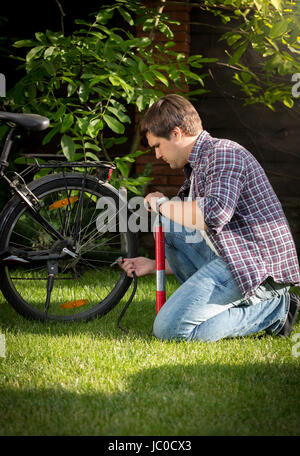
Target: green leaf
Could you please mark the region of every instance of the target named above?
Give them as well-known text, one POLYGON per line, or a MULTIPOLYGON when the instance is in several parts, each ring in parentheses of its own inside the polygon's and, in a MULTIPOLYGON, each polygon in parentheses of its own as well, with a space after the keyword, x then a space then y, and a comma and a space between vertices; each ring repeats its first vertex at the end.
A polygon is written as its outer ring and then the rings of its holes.
POLYGON ((72 125, 74 121, 74 118, 72 114, 70 113, 65 116, 64 116, 61 127, 61 133, 65 133, 72 125))
POLYGON ((130 184, 126 181, 122 181, 122 182, 128 190, 132 191, 134 193, 139 195, 140 193, 140 191, 134 186, 130 184))
POLYGON ((63 153, 67 159, 69 161, 73 161, 76 147, 74 142, 72 138, 71 137, 67 135, 63 135, 61 139, 61 145, 63 153))
POLYGON ((49 131, 49 132, 44 138, 42 142, 43 145, 48 144, 54 136, 58 133, 60 129, 60 125, 57 125, 49 131))
POLYGON ((26 61, 29 62, 39 57, 42 53, 45 47, 46 46, 36 46, 30 50, 26 56, 26 61))
POLYGON ((98 161, 99 159, 100 158, 96 156, 98 155, 93 154, 93 153, 88 151, 88 153, 87 151, 85 155, 87 156, 86 157, 90 158, 95 161, 98 161))
POLYGON ((245 83, 251 82, 249 81, 253 78, 252 77, 251 73, 247 72, 242 72, 241 75, 242 78, 245 83))
POLYGON ((142 73, 143 73, 148 70, 148 66, 144 63, 142 59, 139 59, 138 66, 139 71, 142 73))
POLYGON ((158 79, 165 85, 168 87, 169 85, 168 79, 167 79, 165 75, 164 75, 158 71, 156 70, 152 70, 152 71, 156 77, 158 79))
POLYGON ((78 95, 81 102, 84 103, 88 100, 89 96, 89 88, 88 84, 81 84, 79 88, 78 95))
POLYGON ((128 155, 131 157, 135 157, 135 158, 141 155, 148 153, 150 151, 144 150, 145 151, 140 150, 136 150, 136 151, 128 155))
POLYGON ((101 148, 95 144, 93 144, 88 142, 87 141, 84 145, 86 149, 90 149, 99 152, 97 151, 101 151, 101 148))
POLYGON ((123 112, 121 112, 123 111, 114 107, 108 106, 107 110, 108 109, 111 112, 119 119, 121 123, 130 123, 131 121, 130 117, 123 112))
POLYGON ((45 43, 43 44, 47 43, 47 39, 44 33, 40 32, 36 32, 35 35, 36 39, 40 42, 45 43))
POLYGON ((174 38, 174 35, 172 31, 169 26, 164 23, 160 22, 158 24, 159 31, 164 34, 167 38, 172 39, 174 38))
POLYGON ((128 155, 124 156, 122 158, 123 161, 133 163, 135 161, 133 157, 131 157, 128 155))
POLYGON ((25 47, 29 47, 36 46, 38 43, 32 40, 26 39, 25 40, 21 40, 17 41, 12 45, 17 48, 25 47))
POLYGON ((234 52, 233 56, 230 59, 228 63, 231 65, 233 65, 237 63, 244 53, 246 51, 248 44, 249 43, 245 42, 234 52))
POLYGON ((76 82, 71 79, 71 78, 64 76, 62 76, 61 79, 67 82, 68 82, 67 91, 67 96, 70 97, 76 91, 77 87, 76 82))
POLYGON ((271 0, 271 2, 275 8, 279 11, 283 10, 282 9, 282 0, 271 0))
POLYGON ((289 24, 288 23, 286 20, 282 20, 279 22, 275 23, 272 27, 270 31, 270 38, 275 38, 280 37, 286 33, 288 29, 289 24))
POLYGON ((55 74, 56 70, 55 66, 49 61, 45 61, 45 59, 42 63, 42 66, 50 76, 53 76, 55 74))
POLYGON ((139 95, 136 100, 136 104, 140 112, 143 111, 145 104, 144 100, 144 96, 143 95, 139 95))
POLYGON ((123 17, 126 22, 130 24, 129 25, 133 26, 134 24, 134 22, 131 16, 127 11, 120 7, 118 9, 120 13, 123 17))
POLYGON ((53 53, 56 51, 56 47, 55 46, 51 46, 47 48, 44 53, 44 58, 48 59, 48 58, 52 57, 53 53))
POLYGON ((294 106, 294 102, 292 98, 290 97, 286 97, 283 101, 284 105, 288 107, 288 108, 292 108, 294 106))
POLYGON ((173 41, 168 41, 170 42, 165 43, 165 48, 168 49, 173 47, 177 44, 173 41))
POLYGON ((98 135, 99 131, 103 128, 103 124, 102 120, 98 119, 94 119, 90 121, 86 131, 86 134, 93 138, 94 138, 98 135))
POLYGON ((66 110, 66 106, 65 105, 61 105, 58 110, 57 110, 53 116, 53 120, 56 121, 60 120, 63 115, 64 115, 66 110))
POLYGON ((129 168, 124 162, 123 160, 118 157, 116 157, 115 160, 116 165, 119 170, 124 177, 128 177, 130 169, 129 168))
POLYGON ((231 35, 227 38, 227 42, 229 46, 231 46, 243 37, 239 34, 235 34, 237 33, 231 35))
POLYGON ((143 76, 146 81, 149 85, 153 87, 155 84, 154 78, 153 77, 151 73, 150 72, 146 72, 142 74, 144 75, 143 76))
POLYGON ((112 117, 107 114, 103 114, 103 119, 110 129, 116 133, 121 134, 123 134, 125 130, 125 128, 123 124, 119 122, 116 118, 112 117))

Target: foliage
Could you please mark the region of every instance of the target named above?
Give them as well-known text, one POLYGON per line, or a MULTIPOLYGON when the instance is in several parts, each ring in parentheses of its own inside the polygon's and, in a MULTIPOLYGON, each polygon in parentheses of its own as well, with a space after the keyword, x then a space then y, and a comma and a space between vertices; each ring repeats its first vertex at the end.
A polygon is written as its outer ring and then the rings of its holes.
MULTIPOLYGON (((140 1, 124 0, 115 0, 111 5, 103 6, 92 18, 90 22, 76 20, 77 30, 68 37, 61 32, 48 31, 35 33, 35 39, 17 41, 13 46, 30 48, 23 60, 26 70, 26 74, 9 93, 6 102, 11 110, 40 113, 50 118, 51 127, 43 142, 46 145, 55 135, 60 135, 61 150, 69 161, 81 159, 100 159, 112 160, 109 151, 113 146, 125 145, 130 154, 117 157, 115 161, 121 181, 134 192, 138 193, 137 186, 145 184, 149 178, 141 177, 130 181, 129 174, 131 164, 141 152, 130 146, 130 141, 126 135, 126 129, 133 119, 130 115, 130 105, 136 106, 140 113, 163 95, 163 89, 179 92, 184 90, 187 84, 197 84, 198 88, 195 93, 203 93, 203 76, 193 73, 187 64, 185 55, 171 50, 174 45, 171 26, 176 23, 164 15, 146 7, 140 1), (152 39, 157 29, 168 38, 163 45, 154 44, 152 39), (136 36, 136 26, 141 28, 141 36, 136 36), (111 26, 122 21, 125 25, 121 27, 111 26)), ((201 56, 197 56, 192 63, 201 67, 201 56)))
POLYGON ((244 94, 246 104, 263 103, 274 111, 276 102, 282 103, 290 109, 294 104, 291 85, 292 75, 300 73, 300 3, 292 0, 256 0, 252 1, 244 0, 226 0, 219 4, 219 2, 209 0, 204 2, 207 10, 220 17, 225 24, 230 23, 230 31, 224 34, 221 39, 226 40, 230 50, 226 50, 229 57, 228 66, 236 70, 233 77, 233 82, 239 86, 244 94), (251 69, 243 58, 247 50, 251 50, 255 52, 257 63, 257 67, 251 69))
POLYGON ((228 62, 217 62, 217 59, 194 55, 187 58, 184 54, 173 51, 174 45, 172 27, 179 22, 172 21, 162 12, 149 8, 135 0, 114 0, 112 4, 104 6, 95 14, 91 15, 91 21, 76 20, 75 32, 66 37, 62 32, 47 31, 35 33, 35 39, 17 41, 14 46, 18 48, 29 48, 26 57, 20 59, 26 73, 9 93, 3 104, 5 109, 28 112, 35 112, 48 116, 52 122, 43 143, 47 145, 54 137, 59 139, 62 153, 71 161, 81 159, 98 159, 115 160, 118 172, 113 175, 113 184, 117 186, 123 185, 137 194, 150 178, 146 176, 130 177, 131 167, 139 153, 137 138, 133 134, 129 124, 136 120, 133 114, 135 107, 140 114, 166 91, 184 93, 189 85, 189 96, 198 96, 205 92, 203 67, 207 63, 224 64, 233 71, 233 83, 240 87, 246 104, 261 103, 274 110, 277 103, 282 103, 289 108, 293 107, 294 101, 291 85, 291 78, 300 73, 300 41, 299 30, 300 8, 299 3, 288 0, 225 0, 221 2, 209 0, 199 3, 200 7, 218 16, 229 29, 221 38, 227 42, 228 62), (167 37, 163 44, 155 44, 154 35, 158 31, 167 37), (255 67, 248 64, 246 50, 255 54, 255 67), (116 152, 121 148, 129 153, 116 152), (191 87, 196 84, 196 91, 191 87))

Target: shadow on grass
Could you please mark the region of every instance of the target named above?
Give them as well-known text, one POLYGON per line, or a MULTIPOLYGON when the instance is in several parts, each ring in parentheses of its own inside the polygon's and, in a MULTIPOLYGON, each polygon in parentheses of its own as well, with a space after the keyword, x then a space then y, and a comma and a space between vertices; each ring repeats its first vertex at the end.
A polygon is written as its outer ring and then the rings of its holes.
POLYGON ((300 427, 300 394, 299 381, 300 367, 288 363, 284 365, 269 365, 258 363, 239 365, 197 363, 192 365, 169 365, 141 370, 128 378, 126 387, 109 394, 89 390, 87 386, 73 392, 67 391, 61 387, 45 389, 22 389, 2 388, 0 398, 0 407, 3 412, 0 418, 1 435, 171 435, 299 435, 300 427))

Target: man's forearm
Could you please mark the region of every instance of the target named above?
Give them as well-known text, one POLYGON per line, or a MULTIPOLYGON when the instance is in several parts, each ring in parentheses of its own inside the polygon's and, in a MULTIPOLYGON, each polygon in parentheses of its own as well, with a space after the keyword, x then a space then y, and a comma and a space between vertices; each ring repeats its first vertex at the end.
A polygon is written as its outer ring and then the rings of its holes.
POLYGON ((160 206, 160 212, 162 215, 179 224, 189 228, 206 230, 207 228, 203 216, 201 209, 197 205, 196 201, 182 202, 184 201, 173 201, 171 200, 164 203, 160 206))

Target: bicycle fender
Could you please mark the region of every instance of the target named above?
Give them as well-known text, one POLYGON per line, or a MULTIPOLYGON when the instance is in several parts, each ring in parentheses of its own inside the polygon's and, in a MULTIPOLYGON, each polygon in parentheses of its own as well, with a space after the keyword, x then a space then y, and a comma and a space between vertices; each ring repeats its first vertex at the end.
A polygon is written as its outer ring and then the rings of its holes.
POLYGON ((127 193, 126 189, 124 190, 119 191, 114 187, 110 184, 106 182, 107 183, 101 183, 100 181, 100 185, 105 187, 107 188, 117 196, 120 202, 124 204, 122 207, 120 203, 120 208, 124 208, 125 204, 126 205, 130 214, 137 218, 139 217, 132 209, 128 203, 127 198, 127 193))

